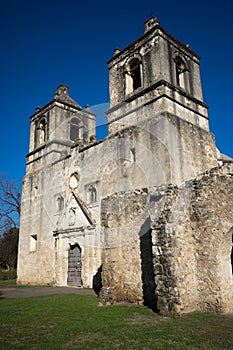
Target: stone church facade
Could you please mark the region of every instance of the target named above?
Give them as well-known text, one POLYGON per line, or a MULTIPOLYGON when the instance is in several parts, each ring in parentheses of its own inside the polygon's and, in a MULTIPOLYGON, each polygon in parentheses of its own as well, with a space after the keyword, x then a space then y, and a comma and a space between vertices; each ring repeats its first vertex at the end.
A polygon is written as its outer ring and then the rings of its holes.
POLYGON ((216 148, 214 137, 209 130, 207 106, 203 101, 200 73, 200 57, 164 30, 153 16, 145 22, 144 34, 123 50, 116 49, 108 64, 110 92, 110 109, 106 112, 108 117, 108 136, 102 141, 96 140, 96 120, 88 105, 85 110, 69 96, 69 88, 63 84, 59 86, 52 101, 40 108, 31 116, 30 133, 30 144, 23 186, 18 263, 18 284, 49 284, 61 286, 94 287, 102 304, 125 302, 144 304, 164 315, 172 315, 196 310, 233 311, 232 245, 233 229, 233 166, 232 159, 219 153, 216 148))

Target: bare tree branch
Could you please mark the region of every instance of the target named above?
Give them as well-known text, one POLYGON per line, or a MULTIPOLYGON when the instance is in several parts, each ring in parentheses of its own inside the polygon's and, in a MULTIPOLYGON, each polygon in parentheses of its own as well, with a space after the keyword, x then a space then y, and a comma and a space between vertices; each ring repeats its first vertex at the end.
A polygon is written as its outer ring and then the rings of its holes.
POLYGON ((20 187, 15 181, 8 179, 5 175, 0 175, 0 233, 10 229, 15 228, 19 226, 19 220, 21 204, 21 196, 20 187))

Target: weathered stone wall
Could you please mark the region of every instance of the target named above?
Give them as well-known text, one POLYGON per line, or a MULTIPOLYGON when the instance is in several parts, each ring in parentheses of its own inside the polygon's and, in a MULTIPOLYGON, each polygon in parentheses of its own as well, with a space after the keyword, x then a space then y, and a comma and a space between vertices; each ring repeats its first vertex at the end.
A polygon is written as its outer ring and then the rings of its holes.
POLYGON ((110 100, 111 107, 114 107, 123 101, 128 97, 126 93, 125 84, 125 74, 127 69, 127 65, 131 59, 135 57, 140 58, 142 62, 143 80, 143 88, 148 88, 156 81, 164 80, 174 85, 177 85, 176 76, 176 69, 174 60, 177 55, 181 55, 187 64, 189 69, 192 73, 192 75, 186 74, 187 86, 187 90, 192 96, 202 102, 202 92, 200 78, 199 56, 197 55, 187 47, 166 32, 159 26, 156 25, 152 31, 149 31, 121 51, 118 49, 108 63, 109 70, 110 100))
POLYGON ((207 107, 203 102, 199 68, 199 57, 186 46, 178 41, 160 27, 158 21, 153 19, 154 25, 140 38, 123 50, 116 50, 114 56, 109 62, 110 90, 110 108, 108 118, 109 135, 101 142, 95 142, 95 117, 88 108, 84 110, 68 96, 68 87, 60 85, 53 100, 31 116, 30 145, 24 182, 19 245, 18 283, 67 285, 68 257, 72 247, 80 247, 78 264, 82 264, 81 278, 84 287, 91 287, 93 283, 102 303, 129 302, 146 305, 164 315, 169 315, 196 310, 213 310, 224 311, 232 309, 232 271, 230 259, 232 244, 232 178, 229 173, 231 159, 222 172, 205 173, 218 166, 214 137, 209 131, 207 107), (137 78, 133 85, 133 75, 130 66, 135 58, 137 62, 137 78), (183 67, 177 67, 177 58, 183 62, 183 67))
POLYGON ((200 178, 194 184, 196 201, 193 205, 190 213, 191 225, 192 230, 196 232, 194 239, 197 245, 196 251, 198 255, 197 262, 199 302, 198 307, 205 310, 228 311, 233 311, 233 281, 231 260, 233 225, 233 179, 232 174, 223 175, 221 172, 214 171, 200 178))
MULTIPOLYGON (((137 188, 147 188, 169 183, 179 184, 193 177, 207 168, 212 167, 216 164, 214 139, 210 133, 170 114, 166 114, 147 120, 139 125, 126 128, 109 137, 102 142, 81 151, 78 147, 73 147, 66 156, 61 157, 60 153, 55 152, 56 158, 53 162, 46 155, 47 149, 41 150, 44 154, 35 161, 28 165, 23 188, 23 202, 21 223, 19 271, 18 282, 23 283, 55 283, 61 285, 66 284, 67 272, 67 247, 74 241, 73 236, 75 231, 77 243, 82 247, 83 259, 87 259, 87 264, 83 262, 83 280, 86 286, 91 286, 91 278, 101 264, 100 259, 100 250, 101 244, 98 233, 101 225, 100 220, 100 205, 101 199, 116 192, 131 191, 137 188), (69 179, 73 173, 77 173, 79 178, 78 188, 76 190, 82 202, 87 204, 90 213, 95 226, 95 232, 84 228, 90 225, 83 217, 78 208, 77 203, 71 203, 72 194, 69 185, 69 179), (97 198, 94 204, 88 203, 87 189, 90 184, 96 187, 97 198), (69 207, 76 208, 76 221, 74 226, 69 226, 69 207), (59 195, 63 196, 65 207, 63 211, 57 211, 56 206, 56 200, 59 195), (37 234, 37 251, 32 251, 30 247, 30 239, 33 234, 37 234), (98 255, 96 261, 85 253, 87 245, 92 247, 93 256, 98 255), (57 249, 55 245, 55 239, 52 232, 60 230, 59 238, 63 243, 57 241, 57 249), (196 148, 197 144, 204 145, 196 148), (91 231, 92 237, 89 243, 91 231)), ((136 229, 139 230, 143 222, 139 222, 136 229)), ((150 114, 151 108, 146 111, 150 114)))
MULTIPOLYGON (((18 283, 23 284, 46 284, 67 285, 68 259, 68 254, 71 244, 77 243, 81 247, 82 253, 82 281, 84 287, 92 287, 93 277, 96 273, 98 268, 101 264, 101 251, 99 233, 98 228, 93 226, 88 222, 78 204, 74 199, 69 183, 71 174, 79 172, 79 164, 80 160, 79 151, 73 152, 73 158, 62 157, 53 163, 46 163, 46 157, 42 158, 40 164, 41 167, 39 171, 29 171, 24 180, 23 191, 22 212, 20 230, 19 255, 18 266, 18 283), (57 204, 57 197, 62 195, 64 202, 64 208, 58 211, 57 204), (71 207, 75 212, 75 217, 71 224, 69 212, 71 207), (35 246, 31 246, 31 242, 36 235, 35 246)), ((98 203, 95 203, 95 207, 91 209, 93 223, 99 216, 98 203)), ((86 200, 84 189, 79 185, 76 191, 82 201, 86 200)), ((93 178, 90 172, 87 183, 91 182, 93 178)))
POLYGON ((103 228, 103 243, 104 247, 102 255, 102 289, 100 295, 100 302, 106 303, 119 302, 130 302, 140 304, 143 302, 142 283, 141 277, 140 242, 138 238, 138 228, 143 224, 145 217, 144 209, 147 214, 147 205, 148 195, 147 190, 142 190, 126 195, 122 192, 119 194, 115 194, 107 198, 102 201, 102 208, 101 221, 103 228))
POLYGON ((233 310, 233 285, 231 259, 233 223, 233 209, 231 205, 233 198, 233 178, 230 174, 224 175, 217 168, 201 175, 194 181, 190 181, 179 187, 174 185, 162 186, 145 191, 121 194, 108 197, 103 201, 102 212, 102 223, 104 227, 104 238, 103 285, 99 300, 103 303, 108 302, 129 301, 137 302, 136 294, 133 298, 127 297, 140 288, 138 295, 142 296, 145 304, 164 315, 171 315, 198 310, 222 311, 227 312, 233 310), (128 232, 133 240, 121 238, 128 232), (126 266, 132 266, 128 276, 126 266), (127 284, 122 280, 127 279, 127 284), (114 230, 118 223, 118 228, 114 230))

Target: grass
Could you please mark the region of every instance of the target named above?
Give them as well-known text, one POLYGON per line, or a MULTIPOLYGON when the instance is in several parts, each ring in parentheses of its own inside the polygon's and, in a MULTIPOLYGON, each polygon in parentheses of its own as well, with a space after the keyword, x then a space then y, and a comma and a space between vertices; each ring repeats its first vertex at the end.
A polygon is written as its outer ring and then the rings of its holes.
POLYGON ((30 288, 47 287, 52 287, 49 285, 19 285, 16 283, 16 279, 11 279, 13 280, 0 280, 0 289, 1 287, 4 288, 15 288, 19 289, 30 288))
MULTIPOLYGON (((11 279, 13 280, 0 280, 0 288, 11 288, 22 289, 29 288, 27 289, 36 288, 41 288, 39 287, 47 288, 45 287, 50 288, 54 286, 48 284, 46 285, 23 285, 17 284, 16 279, 11 279)), ((83 290, 94 290, 91 288, 80 288, 83 290)))
POLYGON ((0 280, 0 284, 4 285, 11 284, 16 284, 16 279, 11 279, 9 280, 0 280))
POLYGON ((153 349, 160 350, 197 350, 218 350, 233 349, 232 335, 233 331, 233 317, 209 313, 195 313, 184 316, 179 319, 162 318, 145 307, 129 306, 125 305, 102 307, 98 307, 96 297, 71 295, 55 295, 44 297, 36 297, 24 299, 0 299, 0 349, 9 350, 14 349, 58 350, 63 349, 108 350, 112 349, 133 350, 153 349))

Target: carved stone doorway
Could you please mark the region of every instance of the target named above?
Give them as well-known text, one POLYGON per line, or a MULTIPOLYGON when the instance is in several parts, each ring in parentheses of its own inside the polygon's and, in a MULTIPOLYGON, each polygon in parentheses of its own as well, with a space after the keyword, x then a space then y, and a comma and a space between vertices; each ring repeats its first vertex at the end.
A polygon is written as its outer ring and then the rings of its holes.
POLYGON ((68 258, 68 275, 67 282, 68 286, 74 286, 81 287, 82 285, 82 281, 81 276, 82 270, 81 251, 80 245, 76 244, 70 247, 68 258))

